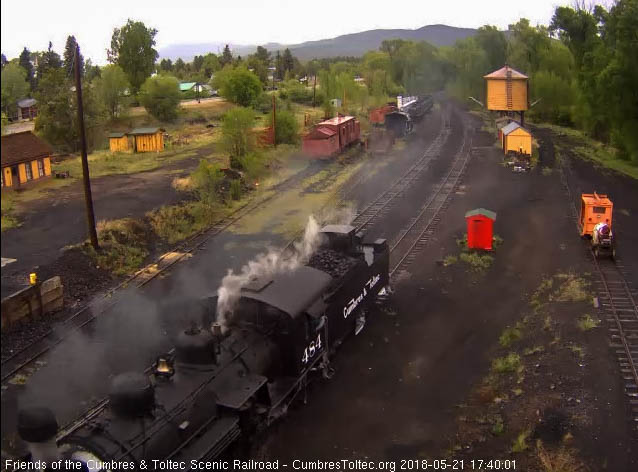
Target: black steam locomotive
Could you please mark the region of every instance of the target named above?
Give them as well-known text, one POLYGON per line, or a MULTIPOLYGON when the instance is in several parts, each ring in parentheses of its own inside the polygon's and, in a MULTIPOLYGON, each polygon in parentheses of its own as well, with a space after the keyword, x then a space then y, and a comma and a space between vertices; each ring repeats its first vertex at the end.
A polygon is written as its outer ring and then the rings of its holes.
POLYGON ((286 412, 292 401, 303 391, 312 375, 331 377, 330 358, 339 344, 349 335, 358 333, 364 327, 366 308, 389 283, 389 250, 386 241, 380 239, 368 245, 352 226, 330 225, 322 229, 324 243, 308 262, 291 272, 253 281, 242 289, 241 296, 225 331, 215 324, 217 300, 215 295, 198 301, 204 327, 210 322, 214 328, 193 327, 179 334, 171 351, 159 357, 147 373, 123 373, 114 378, 108 399, 60 431, 50 410, 34 408, 19 411, 18 432, 30 447, 32 460, 70 459, 82 462, 87 470, 111 470, 113 464, 127 463, 136 468, 143 462, 152 470, 154 460, 171 461, 192 464, 218 457, 240 438, 248 438, 286 412))
POLYGON ((404 136, 411 133, 413 130, 414 123, 420 121, 431 109, 433 105, 433 97, 429 95, 414 97, 405 97, 406 101, 401 103, 398 110, 385 114, 385 127, 397 136, 404 136))

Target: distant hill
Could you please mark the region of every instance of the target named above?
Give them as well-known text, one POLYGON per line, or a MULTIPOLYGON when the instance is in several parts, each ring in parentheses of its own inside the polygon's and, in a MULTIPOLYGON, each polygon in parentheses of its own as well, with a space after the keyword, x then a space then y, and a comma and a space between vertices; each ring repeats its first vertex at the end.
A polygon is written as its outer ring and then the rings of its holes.
MULTIPOLYGON (((418 41, 427 41, 437 46, 453 45, 455 41, 474 35, 477 30, 469 28, 460 28, 443 25, 429 25, 416 29, 379 29, 344 35, 334 38, 289 45, 270 43, 262 45, 271 51, 282 50, 288 47, 295 56, 302 60, 340 56, 360 56, 370 50, 378 49, 384 39, 402 39, 418 41)), ((160 49, 160 58, 168 58, 175 60, 180 57, 186 61, 191 61, 194 56, 211 52, 217 53, 223 51, 224 43, 204 43, 200 44, 176 44, 160 49)), ((245 55, 253 53, 256 49, 256 45, 231 45, 234 54, 245 55)))

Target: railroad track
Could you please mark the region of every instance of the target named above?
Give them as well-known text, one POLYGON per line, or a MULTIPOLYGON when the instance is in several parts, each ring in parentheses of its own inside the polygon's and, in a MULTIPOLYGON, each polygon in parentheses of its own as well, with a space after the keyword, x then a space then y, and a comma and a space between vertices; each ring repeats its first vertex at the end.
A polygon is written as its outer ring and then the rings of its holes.
MULTIPOLYGON (((433 159, 437 157, 450 134, 449 119, 447 112, 441 119, 441 124, 438 134, 420 158, 407 170, 391 184, 389 188, 380 193, 365 207, 357 214, 350 224, 356 227, 356 232, 363 231, 371 226, 392 208, 392 204, 400 197, 420 178, 422 174, 429 166, 433 159)), ((337 195, 335 200, 329 201, 325 206, 334 205, 338 207, 344 207, 347 194, 355 187, 350 186, 345 194, 337 195)), ((304 230, 302 228, 283 248, 281 253, 285 253, 293 249, 294 245, 303 235, 304 230)), ((362 175, 354 184, 356 186, 364 179, 366 175, 362 175)))
MULTIPOLYGON (((638 293, 628 280, 628 275, 621 260, 597 259, 590 247, 587 256, 594 266, 597 277, 594 281, 594 289, 597 296, 599 310, 607 324, 610 337, 610 346, 614 351, 618 359, 620 371, 625 385, 625 394, 627 395, 635 431, 638 432, 638 307, 637 303, 638 293)), ((567 175, 568 169, 561 161, 560 166, 560 176, 566 195, 571 203, 570 208, 571 216, 575 223, 578 234, 580 235, 580 229, 578 221, 578 212, 569 183, 567 175)))
POLYGON ((351 224, 356 227, 357 232, 367 230, 391 209, 393 204, 420 178, 422 174, 430 165, 433 160, 439 155, 451 132, 451 128, 445 125, 446 120, 442 118, 442 126, 437 136, 428 147, 422 156, 402 176, 395 180, 389 188, 381 193, 367 206, 356 215, 351 224))
POLYGON ((471 138, 468 143, 468 126, 464 126, 464 131, 462 144, 453 161, 449 171, 435 187, 429 198, 407 228, 403 229, 390 245, 391 261, 390 277, 405 271, 410 264, 414 261, 417 255, 426 245, 432 236, 436 227, 440 221, 442 214, 449 206, 452 194, 456 189, 464 173, 472 153, 471 138), (392 256, 398 254, 396 262, 392 263, 392 256))
MULTIPOLYGON (((247 202, 210 227, 196 233, 184 240, 171 251, 163 255, 152 264, 136 272, 95 300, 84 306, 68 318, 4 360, 1 366, 1 383, 7 381, 66 339, 71 334, 85 327, 91 323, 99 316, 115 306, 129 289, 140 289, 177 263, 190 255, 210 240, 248 214, 264 205, 279 194, 274 191, 267 196, 257 201, 247 202)), ((284 183, 280 186, 287 187, 296 183, 296 179, 292 179, 288 184, 284 183)))

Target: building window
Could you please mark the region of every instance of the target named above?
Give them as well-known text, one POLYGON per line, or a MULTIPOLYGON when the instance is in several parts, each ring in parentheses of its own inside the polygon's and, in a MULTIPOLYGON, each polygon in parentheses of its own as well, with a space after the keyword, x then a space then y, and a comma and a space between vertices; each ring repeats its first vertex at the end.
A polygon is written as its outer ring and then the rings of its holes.
POLYGON ((39 177, 43 177, 45 175, 44 168, 44 164, 42 159, 41 159, 37 161, 38 171, 39 177))
POLYGON ((26 179, 27 181, 32 180, 33 180, 33 176, 31 164, 32 163, 28 162, 26 164, 25 162, 26 179))

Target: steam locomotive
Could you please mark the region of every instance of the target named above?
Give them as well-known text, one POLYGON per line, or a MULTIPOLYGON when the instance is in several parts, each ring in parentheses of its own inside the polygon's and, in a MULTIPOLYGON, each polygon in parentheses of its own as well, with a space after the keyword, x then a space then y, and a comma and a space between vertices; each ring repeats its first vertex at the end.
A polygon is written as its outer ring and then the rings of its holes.
POLYGON ((249 438, 285 413, 313 376, 331 377, 330 360, 339 344, 351 334, 359 334, 365 323, 366 309, 389 283, 389 248, 384 239, 364 244, 362 235, 348 225, 328 225, 321 230, 323 243, 307 263, 290 272, 253 280, 241 290, 240 298, 224 332, 217 323, 217 295, 196 301, 202 323, 179 333, 171 351, 160 356, 146 373, 127 372, 114 377, 108 398, 70 425, 60 429, 50 409, 33 407, 21 410, 18 415, 18 433, 29 446, 31 461, 50 461, 62 458, 80 462, 84 470, 114 470, 113 464, 127 463, 136 469, 144 462, 152 470, 153 460, 177 461, 195 469, 197 463, 217 458, 242 438, 249 438))
POLYGON ((407 97, 398 97, 397 101, 398 109, 394 111, 390 112, 385 115, 385 125, 386 129, 393 132, 397 136, 404 136, 411 133, 413 130, 414 123, 422 119, 431 109, 433 105, 433 99, 431 95, 407 97))

